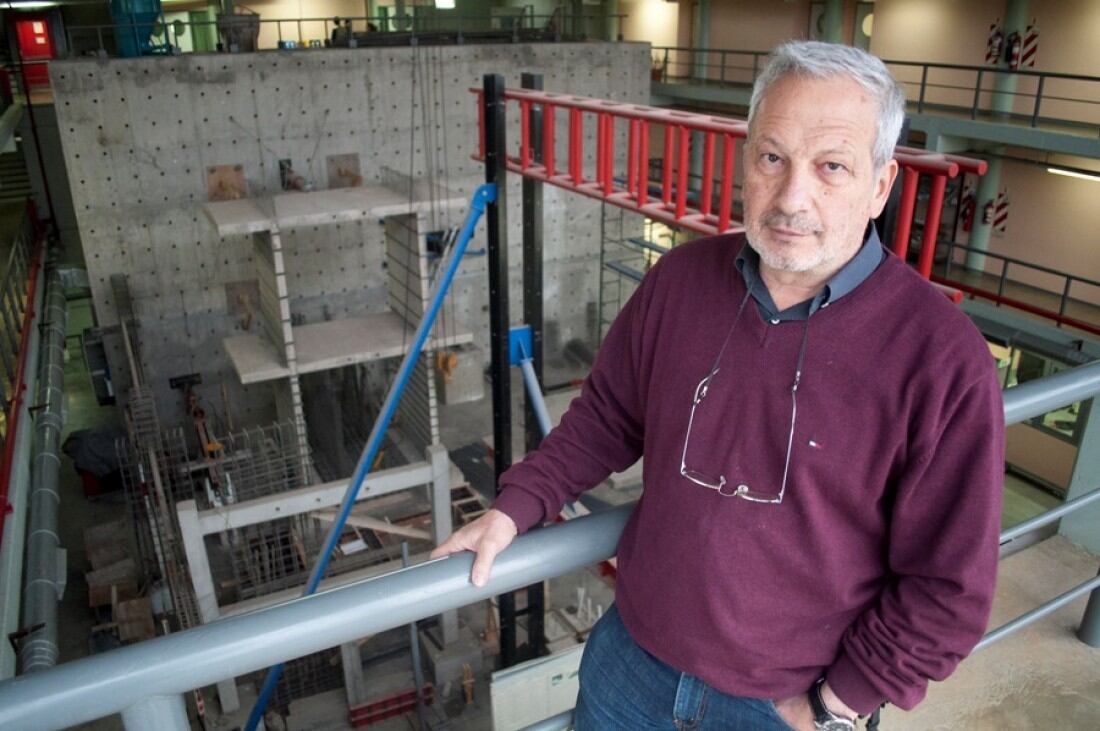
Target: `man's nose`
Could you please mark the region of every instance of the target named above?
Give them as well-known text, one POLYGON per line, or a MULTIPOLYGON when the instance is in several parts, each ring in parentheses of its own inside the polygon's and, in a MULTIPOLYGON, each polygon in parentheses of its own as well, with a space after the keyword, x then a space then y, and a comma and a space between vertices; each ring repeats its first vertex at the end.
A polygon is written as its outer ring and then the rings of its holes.
POLYGON ((789 215, 798 213, 809 209, 812 198, 813 183, 812 172, 799 166, 791 166, 787 171, 782 181, 776 197, 776 207, 784 213, 789 215))

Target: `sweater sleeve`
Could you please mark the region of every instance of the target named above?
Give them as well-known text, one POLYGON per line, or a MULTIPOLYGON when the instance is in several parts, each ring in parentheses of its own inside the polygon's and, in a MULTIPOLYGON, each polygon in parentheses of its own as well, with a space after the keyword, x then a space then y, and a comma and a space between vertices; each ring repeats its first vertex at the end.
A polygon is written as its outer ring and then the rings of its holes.
POLYGON ((1003 398, 991 365, 982 377, 941 410, 940 428, 913 455, 898 485, 890 518, 888 557, 890 577, 878 600, 846 630, 838 657, 825 676, 840 699, 863 715, 887 701, 909 711, 924 698, 929 680, 944 680, 973 648, 987 627, 995 585, 1003 488, 1004 448, 1003 398))
POLYGON ((500 477, 501 492, 493 506, 511 517, 521 533, 557 514, 564 505, 609 476, 632 465, 642 455, 643 435, 642 379, 639 374, 643 351, 645 319, 662 265, 660 261, 648 274, 610 327, 579 396, 573 400, 557 426, 553 428, 537 449, 500 477))

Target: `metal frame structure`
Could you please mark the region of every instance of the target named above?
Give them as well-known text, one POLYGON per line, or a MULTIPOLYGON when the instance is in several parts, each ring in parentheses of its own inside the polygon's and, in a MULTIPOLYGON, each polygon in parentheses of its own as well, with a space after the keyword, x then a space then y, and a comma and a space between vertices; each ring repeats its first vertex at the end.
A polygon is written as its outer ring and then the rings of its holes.
MULTIPOLYGON (((189 730, 182 694, 196 688, 463 606, 555 576, 561 575, 610 557, 634 505, 630 504, 524 534, 497 558, 490 581, 482 588, 468 582, 474 556, 469 553, 429 562, 328 591, 57 666, 49 670, 0 682, 0 728, 60 729, 121 711, 125 729, 189 730)), ((1013 424, 1066 404, 1100 395, 1100 363, 1093 363, 1009 389, 1004 395, 1005 422, 1013 424)), ((1037 610, 987 635, 986 644, 1022 627, 1074 597, 1092 592, 1078 636, 1091 646, 1100 646, 1100 576, 1093 577, 1037 610)), ((1085 501, 1055 509, 1053 520, 1085 505, 1085 501)))
MULTIPOLYGON (((250 612, 293 599, 302 593, 295 588, 220 607, 216 596, 214 578, 205 543, 205 536, 232 532, 245 527, 340 506, 348 490, 348 480, 311 486, 201 511, 194 500, 184 501, 177 505, 178 522, 192 588, 201 620, 204 625, 222 618, 250 612)), ((424 461, 367 475, 355 497, 356 502, 430 484, 432 519, 432 541, 438 546, 451 532, 450 481, 450 462, 446 451, 441 445, 430 445, 424 461)), ((382 569, 374 567, 352 572, 320 582, 320 587, 326 589, 377 574, 381 570, 396 568, 393 564, 384 564, 382 569)), ((231 677, 218 682, 218 690, 223 708, 237 709, 239 702, 235 680, 231 677)), ((452 641, 457 633, 457 618, 447 614, 442 623, 444 642, 452 641)))
MULTIPOLYGON (((528 89, 503 90, 503 99, 517 103, 520 113, 520 139, 516 155, 505 154, 507 170, 531 179, 604 201, 664 223, 706 235, 742 232, 743 228, 733 211, 734 167, 737 141, 748 137, 747 122, 730 118, 528 89), (663 135, 660 194, 651 198, 649 190, 650 142, 656 127, 663 135), (696 194, 698 206, 689 205, 689 185, 692 151, 702 144, 701 187, 696 194), (558 164, 557 112, 568 115, 567 154, 564 166, 558 164), (623 125, 627 129, 625 170, 618 170, 615 144, 623 125), (594 119, 597 133, 595 156, 585 153, 586 119, 594 119), (536 142, 531 122, 533 110, 541 112, 540 139, 536 142)), ((932 175, 918 272, 930 279, 947 181, 962 172, 983 175, 987 169, 986 161, 908 147, 898 147, 894 155, 901 169, 901 191, 892 250, 904 260, 907 255, 920 175, 932 175)), ((470 89, 477 96, 480 133, 476 160, 486 160, 488 143, 485 90, 470 89)))

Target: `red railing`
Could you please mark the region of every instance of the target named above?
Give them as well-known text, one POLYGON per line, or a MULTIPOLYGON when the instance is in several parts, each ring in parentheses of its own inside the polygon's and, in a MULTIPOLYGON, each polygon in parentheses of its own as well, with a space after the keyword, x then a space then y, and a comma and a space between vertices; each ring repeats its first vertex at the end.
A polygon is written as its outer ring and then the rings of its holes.
MULTIPOLYGON (((747 136, 746 122, 721 117, 550 92, 512 89, 505 92, 506 100, 516 103, 520 111, 520 136, 518 154, 508 156, 507 165, 510 171, 631 210, 658 221, 705 234, 728 233, 743 230, 732 210, 732 193, 737 140, 747 136), (703 142, 703 180, 697 208, 688 204, 688 188, 691 133, 701 133, 703 142), (663 173, 658 195, 649 191, 650 140, 656 126, 663 134, 663 173), (542 107, 543 131, 541 151, 533 148, 529 119, 532 106, 542 107), (559 111, 567 123, 567 155, 564 168, 559 167, 557 126, 559 111), (594 118, 596 132, 595 155, 585 155, 585 121, 594 118), (623 127, 626 131, 625 168, 616 154, 616 138, 623 127)), ((479 117, 479 147, 475 159, 485 159, 483 90, 470 89, 477 97, 479 117)))
MULTIPOLYGON (((518 154, 508 154, 507 167, 512 172, 610 203, 665 223, 705 234, 729 233, 744 230, 732 211, 736 141, 747 137, 747 122, 730 118, 543 91, 512 89, 505 91, 505 100, 517 104, 520 114, 520 134, 518 154), (692 132, 700 133, 702 142, 702 177, 697 208, 687 204, 692 132), (661 128, 663 144, 659 194, 650 198, 650 140, 655 126, 661 128), (566 169, 559 169, 556 153, 558 145, 557 122, 559 111, 568 119, 566 169), (541 150, 533 149, 529 112, 538 105, 543 113, 543 136, 541 150), (594 116, 596 128, 596 155, 585 156, 585 122, 594 116), (616 137, 621 125, 627 129, 625 169, 617 170, 616 137)), ((966 171, 981 176, 987 169, 985 161, 900 146, 895 156, 901 167, 903 183, 893 249, 903 260, 907 253, 920 174, 933 175, 918 271, 926 278, 930 278, 947 179, 966 171)), ((485 123, 482 89, 472 88, 478 104, 479 146, 475 159, 485 159, 485 123)))
MULTIPOLYGON (((9 305, 19 299, 23 304, 15 372, 7 391, 7 397, 3 452, 0 462, 0 540, 2 540, 5 520, 12 508, 8 500, 11 475, 14 464, 16 435, 24 408, 27 375, 26 368, 28 350, 35 313, 35 302, 39 271, 42 264, 42 244, 44 237, 44 228, 39 224, 34 202, 28 198, 24 224, 13 246, 12 263, 17 261, 17 250, 21 247, 27 247, 26 288, 21 293, 0 292, 0 305, 9 305)), ((3 283, 6 288, 15 286, 12 268, 10 264, 6 275, 10 280, 3 283)))
POLYGON ((947 179, 956 177, 960 172, 984 176, 988 164, 982 160, 947 154, 934 153, 914 148, 900 147, 896 149, 895 158, 901 167, 902 186, 893 246, 893 251, 904 261, 907 257, 920 174, 929 174, 932 178, 930 195, 926 210, 921 249, 918 264, 918 271, 926 279, 931 278, 932 269, 943 205, 947 179))

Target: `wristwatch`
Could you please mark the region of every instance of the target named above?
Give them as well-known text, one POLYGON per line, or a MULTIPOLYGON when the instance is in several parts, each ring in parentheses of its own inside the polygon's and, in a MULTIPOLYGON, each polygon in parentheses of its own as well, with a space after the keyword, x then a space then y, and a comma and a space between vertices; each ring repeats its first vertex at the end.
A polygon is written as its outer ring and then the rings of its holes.
POLYGON ((815 729, 819 731, 854 731, 856 727, 854 720, 835 714, 827 708, 821 694, 821 689, 826 679, 822 677, 815 682, 808 695, 811 708, 814 717, 815 729))

